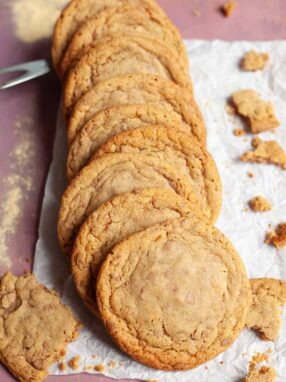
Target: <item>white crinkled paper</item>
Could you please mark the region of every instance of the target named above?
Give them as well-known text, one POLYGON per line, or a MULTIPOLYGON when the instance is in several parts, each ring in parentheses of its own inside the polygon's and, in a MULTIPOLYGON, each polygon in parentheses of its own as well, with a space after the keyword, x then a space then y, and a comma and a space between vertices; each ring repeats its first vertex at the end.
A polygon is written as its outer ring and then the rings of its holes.
MULTIPOLYGON (((203 113, 208 131, 208 149, 213 155, 218 167, 223 183, 223 205, 217 225, 231 240, 243 259, 250 277, 274 277, 286 280, 286 248, 279 251, 263 243, 269 223, 273 225, 286 220, 286 171, 274 166, 268 165, 241 163, 238 159, 241 154, 250 148, 251 136, 235 137, 232 130, 244 126, 238 117, 228 115, 225 108, 227 98, 236 90, 248 88, 256 90, 265 98, 272 101, 281 124, 276 133, 267 132, 260 135, 264 139, 275 139, 286 149, 286 42, 244 42, 200 41, 186 41, 191 67, 191 73, 197 101, 203 113), (270 62, 264 71, 253 72, 242 72, 239 68, 239 62, 244 53, 251 49, 269 52, 270 62), (265 196, 273 203, 273 209, 266 213, 254 213, 246 209, 248 199, 260 194, 265 196), (248 171, 254 174, 253 179, 247 176, 248 171)), ((67 360, 76 355, 81 355, 80 373, 87 365, 105 364, 104 374, 114 378, 156 379, 163 382, 236 382, 246 374, 249 360, 254 351, 265 351, 271 347, 273 351, 270 357, 270 362, 278 371, 278 382, 285 381, 286 369, 286 307, 284 311, 280 338, 274 343, 261 341, 254 332, 245 329, 234 344, 226 352, 215 359, 193 370, 185 372, 163 372, 150 369, 132 360, 117 349, 112 343, 99 320, 87 311, 78 297, 68 271, 68 262, 58 247, 56 230, 59 201, 65 187, 65 175, 66 143, 64 126, 60 117, 59 118, 54 150, 54 156, 47 180, 44 197, 34 264, 34 273, 39 280, 49 287, 55 288, 62 296, 64 302, 71 306, 84 325, 80 338, 69 346, 67 360), (113 368, 108 366, 109 361, 115 361, 118 367, 113 368), (97 355, 96 359, 92 358, 93 353, 97 355)), ((60 374, 56 365, 50 369, 51 374, 60 374)), ((70 368, 66 373, 74 372, 70 368)))

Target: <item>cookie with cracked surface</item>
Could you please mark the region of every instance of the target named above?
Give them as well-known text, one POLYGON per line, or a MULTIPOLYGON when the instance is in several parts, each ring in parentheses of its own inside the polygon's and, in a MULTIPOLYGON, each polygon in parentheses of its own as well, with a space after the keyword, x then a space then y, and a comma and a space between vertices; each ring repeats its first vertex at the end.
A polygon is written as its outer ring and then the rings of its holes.
POLYGON ((154 7, 143 3, 141 7, 127 6, 109 8, 101 12, 96 16, 89 19, 77 30, 68 46, 66 51, 60 64, 60 73, 62 77, 65 74, 68 68, 76 62, 85 52, 89 48, 96 45, 102 39, 106 37, 124 35, 131 35, 138 34, 161 42, 168 46, 170 46, 176 51, 187 74, 189 70, 188 58, 184 44, 179 32, 172 22, 163 15, 160 15, 154 7))
POLYGON ((146 126, 123 132, 111 138, 96 152, 95 157, 99 157, 107 153, 123 152, 151 154, 171 164, 179 170, 182 171, 190 185, 195 191, 200 207, 211 223, 215 222, 218 216, 220 210, 222 198, 222 188, 219 174, 213 159, 204 146, 200 145, 195 138, 177 129, 171 128, 164 126, 146 126))
POLYGON ((186 125, 186 128, 191 128, 193 134, 202 142, 206 142, 206 130, 202 115, 193 97, 185 93, 182 88, 173 83, 155 75, 140 74, 138 75, 118 76, 101 82, 89 90, 74 106, 69 120, 67 126, 68 142, 71 143, 76 135, 91 118, 101 111, 114 106, 132 104, 152 104, 162 111, 166 112, 170 111, 177 114, 182 124, 186 125))
POLYGON ((281 308, 286 302, 286 282, 277 279, 265 278, 260 278, 256 279, 251 279, 250 282, 252 290, 253 300, 252 304, 247 317, 246 326, 249 328, 257 330, 261 335, 264 340, 274 341, 278 337, 281 325, 281 308))
POLYGON ((107 254, 115 244, 131 234, 146 228, 157 223, 163 222, 167 220, 194 214, 194 206, 182 197, 166 189, 152 189, 150 188, 119 195, 103 204, 94 212, 88 217, 81 227, 74 243, 71 262, 75 284, 80 295, 85 303, 94 313, 98 314, 98 310, 94 293, 94 289, 93 285, 96 279, 101 264, 107 254))
POLYGON ((20 382, 39 382, 48 376, 48 368, 57 360, 65 354, 67 344, 77 338, 80 326, 79 322, 74 318, 70 309, 61 303, 57 294, 53 291, 48 289, 39 283, 31 273, 20 277, 15 277, 10 273, 6 273, 3 277, 0 283, 0 360, 15 376, 20 382))
POLYGON ((170 164, 166 163, 159 158, 148 156, 142 154, 126 153, 117 153, 115 154, 107 154, 90 162, 74 179, 67 188, 62 198, 58 222, 58 235, 60 244, 64 253, 70 256, 74 239, 81 225, 90 214, 103 203, 117 195, 139 189, 146 188, 166 188, 184 197, 199 208, 199 204, 193 189, 179 169, 173 168, 170 164))
POLYGON ((144 37, 132 35, 134 36, 122 36, 114 38, 107 38, 103 40, 95 47, 88 50, 68 73, 66 79, 63 90, 63 97, 64 111, 65 115, 69 115, 71 109, 75 102, 93 86, 102 80, 108 79, 118 75, 137 74, 144 73, 155 74, 175 83, 182 87, 184 91, 192 93, 192 86, 188 75, 180 63, 180 59, 172 49, 154 40, 144 37))
POLYGON ((90 0, 72 0, 67 5, 62 12, 56 23, 53 34, 52 43, 52 58, 55 70, 58 70, 58 66, 64 54, 64 53, 74 34, 80 26, 90 18, 96 15, 103 10, 114 7, 126 5, 139 6, 145 5, 153 8, 153 12, 156 12, 162 16, 167 18, 166 14, 162 10, 155 1, 151 0, 96 0, 98 1, 90 0))
POLYGON ((182 130, 192 135, 192 128, 180 122, 180 118, 174 111, 165 111, 151 104, 140 105, 124 105, 112 107, 97 114, 92 118, 87 123, 76 136, 71 145, 68 153, 67 164, 67 173, 68 179, 72 179, 80 170, 84 166, 86 165, 92 156, 98 149, 103 144, 111 137, 123 131, 133 129, 137 127, 159 124, 173 128, 182 130))
POLYGON ((230 346, 244 327, 251 300, 251 291, 243 263, 233 246, 219 230, 190 217, 172 220, 131 235, 113 248, 100 268, 96 286, 97 294, 97 301, 101 317, 109 333, 122 350, 138 361, 150 367, 166 370, 184 370, 193 368, 213 358, 230 346))

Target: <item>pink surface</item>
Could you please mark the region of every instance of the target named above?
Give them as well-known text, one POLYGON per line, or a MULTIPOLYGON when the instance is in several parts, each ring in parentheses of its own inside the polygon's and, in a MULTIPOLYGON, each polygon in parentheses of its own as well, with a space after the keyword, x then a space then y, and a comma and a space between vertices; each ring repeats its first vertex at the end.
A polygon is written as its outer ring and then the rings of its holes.
MULTIPOLYGON (((57 109, 60 95, 60 87, 56 78, 52 73, 42 78, 12 89, 0 92, 0 114, 1 118, 0 127, 0 198, 4 198, 7 191, 7 177, 15 172, 23 176, 29 175, 33 180, 33 186, 31 190, 25 192, 21 207, 21 215, 14 234, 9 237, 9 255, 12 261, 10 270, 18 275, 31 266, 35 244, 37 239, 37 228, 46 175, 51 161, 57 109), (33 137, 33 148, 26 159, 21 163, 13 157, 13 152, 26 133, 33 137), (19 121, 22 125, 19 131, 16 126, 19 121)), ((230 18, 223 17, 219 10, 222 0, 157 0, 179 28, 184 38, 240 40, 269 40, 285 38, 286 14, 286 0, 238 0, 238 7, 230 18), (195 16, 197 12, 201 13, 199 17, 195 16)), ((46 40, 35 44, 24 44, 14 36, 9 6, 10 0, 0 0, 0 67, 44 57, 49 57, 49 48, 50 42, 46 40)), ((93 381, 104 382, 112 379, 96 376, 81 375, 65 377, 49 377, 48 381, 70 382, 81 381, 86 382, 93 381)), ((6 382, 14 380, 4 368, 0 368, 0 382, 6 382)), ((2 275, 7 269, 0 261, 0 269, 2 275)))

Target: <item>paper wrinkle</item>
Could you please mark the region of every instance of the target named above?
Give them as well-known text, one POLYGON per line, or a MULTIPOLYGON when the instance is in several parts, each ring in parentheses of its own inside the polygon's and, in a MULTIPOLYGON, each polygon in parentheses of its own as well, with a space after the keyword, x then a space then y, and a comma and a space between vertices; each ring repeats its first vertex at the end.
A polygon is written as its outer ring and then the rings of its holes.
MULTIPOLYGON (((267 42, 234 42, 186 40, 191 66, 191 76, 194 83, 196 99, 204 116, 208 132, 208 147, 216 162, 222 179, 223 189, 223 205, 217 225, 233 243, 244 261, 249 277, 274 277, 286 280, 286 249, 278 250, 263 243, 269 222, 274 228, 278 222, 285 221, 286 193, 286 171, 271 165, 241 163, 238 159, 240 155, 251 148, 251 134, 236 138, 233 134, 233 129, 244 127, 239 117, 228 115, 225 109, 226 101, 234 91, 247 88, 257 90, 264 99, 272 101, 281 124, 276 133, 266 132, 259 135, 263 139, 275 139, 286 149, 286 70, 286 42, 281 41, 267 42), (270 54, 270 61, 264 71, 252 72, 242 72, 238 66, 243 54, 252 49, 270 54), (247 203, 250 198, 262 194, 271 201, 273 208, 269 213, 254 213, 249 210, 247 203), (247 176, 248 171, 254 174, 253 179, 247 176)), ((274 343, 261 341, 255 333, 246 329, 226 352, 215 359, 191 371, 179 372, 163 372, 150 369, 132 360, 116 348, 108 336, 99 320, 86 309, 75 291, 69 272, 68 261, 59 249, 56 232, 57 217, 60 199, 65 187, 66 134, 62 119, 59 115, 52 165, 47 180, 44 197, 34 264, 34 273, 42 283, 59 291, 65 303, 71 306, 84 325, 84 329, 76 342, 69 345, 66 361, 76 355, 81 355, 81 367, 77 372, 84 371, 85 366, 100 364, 105 366, 105 375, 115 378, 155 379, 166 382, 236 382, 245 376, 252 353, 258 351, 262 352, 272 347, 273 351, 270 362, 278 371, 278 382, 284 381, 286 373, 286 308, 283 314, 283 324, 279 339, 274 343), (122 363, 120 367, 112 368, 107 365, 111 361, 122 363), (96 359, 91 358, 96 353, 96 359)), ((56 365, 50 369, 51 374, 61 374, 56 365)), ((72 374, 73 370, 69 369, 65 374, 72 374)))

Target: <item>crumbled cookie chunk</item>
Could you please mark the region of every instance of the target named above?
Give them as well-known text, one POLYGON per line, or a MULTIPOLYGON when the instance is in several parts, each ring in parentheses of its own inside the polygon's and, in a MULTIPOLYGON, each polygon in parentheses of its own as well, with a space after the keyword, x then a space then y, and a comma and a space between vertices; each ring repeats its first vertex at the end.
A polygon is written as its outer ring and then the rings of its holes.
POLYGON ((281 307, 286 303, 286 282, 277 279, 265 278, 255 279, 250 280, 252 291, 253 301, 247 317, 246 326, 249 328, 257 330, 261 335, 264 340, 269 340, 274 341, 278 337, 281 324, 281 307))
POLYGON ((105 369, 104 365, 103 364, 99 364, 95 366, 94 369, 95 370, 100 373, 102 373, 105 369))
POLYGON ((248 202, 250 208, 255 212, 265 212, 271 210, 272 207, 271 204, 265 197, 261 196, 256 196, 248 202))
POLYGON ((232 99, 236 107, 238 114, 239 114, 246 119, 250 127, 250 129, 253 134, 257 134, 261 132, 275 128, 279 126, 279 122, 276 117, 274 111, 273 106, 271 102, 262 100, 257 92, 250 90, 241 90, 232 94, 232 99))
POLYGON ((57 294, 53 291, 46 288, 38 282, 32 274, 28 274, 18 278, 7 272, 3 277, 0 284, 0 361, 22 382, 41 382, 48 374, 48 367, 64 355, 67 344, 77 338, 80 325, 78 321, 74 318, 70 309, 62 304, 57 294))
POLYGON ((80 359, 81 357, 78 355, 75 356, 68 361, 68 365, 71 369, 75 371, 79 369, 80 359))
POLYGON ((233 134, 238 137, 245 135, 245 131, 243 129, 239 128, 238 128, 234 130, 233 129, 233 134))
POLYGON ((237 6, 237 2, 233 0, 227 0, 222 6, 222 11, 223 13, 226 17, 230 17, 234 11, 237 6))
POLYGON ((253 151, 249 151, 243 154, 240 158, 241 161, 245 162, 264 163, 273 164, 282 168, 282 169, 286 169, 286 157, 285 153, 279 144, 275 141, 262 141, 259 137, 252 139, 252 146, 254 149, 253 151))
POLYGON ((250 369, 248 374, 244 380, 244 382, 275 382, 277 374, 275 369, 265 366, 263 366, 259 369, 255 369, 257 368, 250 369))
POLYGON ((268 232, 266 235, 265 242, 265 243, 270 244, 274 246, 278 249, 279 249, 285 246, 286 244, 286 223, 281 223, 276 227, 275 231, 268 232))
POLYGON ((269 59, 269 57, 268 53, 259 53, 253 50, 252 50, 248 52, 247 52, 243 58, 241 62, 241 68, 246 71, 255 71, 264 69, 265 66, 269 59))

